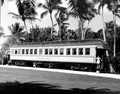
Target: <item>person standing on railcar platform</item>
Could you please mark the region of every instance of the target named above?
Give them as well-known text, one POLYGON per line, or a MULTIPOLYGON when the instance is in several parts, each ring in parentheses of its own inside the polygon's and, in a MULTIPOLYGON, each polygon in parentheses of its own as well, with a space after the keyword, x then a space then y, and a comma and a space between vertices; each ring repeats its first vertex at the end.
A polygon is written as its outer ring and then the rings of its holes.
POLYGON ((96 59, 97 69, 96 73, 97 72, 100 72, 100 70, 99 70, 101 66, 102 60, 99 55, 98 55, 96 59))

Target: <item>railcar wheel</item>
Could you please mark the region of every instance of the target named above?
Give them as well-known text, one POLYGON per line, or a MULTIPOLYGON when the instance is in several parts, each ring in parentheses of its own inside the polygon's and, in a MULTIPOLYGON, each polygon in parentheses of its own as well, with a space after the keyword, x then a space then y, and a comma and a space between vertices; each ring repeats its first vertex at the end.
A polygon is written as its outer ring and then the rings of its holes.
POLYGON ((74 70, 74 66, 70 66, 70 70, 74 70))
POLYGON ((31 61, 26 61, 26 65, 29 67, 33 67, 33 62, 31 61))
POLYGON ((76 64, 69 64, 70 66, 69 65, 70 70, 80 70, 81 68, 81 64, 74 63, 76 64))

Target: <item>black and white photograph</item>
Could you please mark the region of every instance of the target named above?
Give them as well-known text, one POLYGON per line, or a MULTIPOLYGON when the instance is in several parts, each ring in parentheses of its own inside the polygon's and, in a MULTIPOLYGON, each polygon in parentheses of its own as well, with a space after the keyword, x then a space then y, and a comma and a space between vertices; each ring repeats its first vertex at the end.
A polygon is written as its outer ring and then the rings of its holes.
POLYGON ((120 31, 120 0, 0 0, 0 94, 120 94, 120 31))

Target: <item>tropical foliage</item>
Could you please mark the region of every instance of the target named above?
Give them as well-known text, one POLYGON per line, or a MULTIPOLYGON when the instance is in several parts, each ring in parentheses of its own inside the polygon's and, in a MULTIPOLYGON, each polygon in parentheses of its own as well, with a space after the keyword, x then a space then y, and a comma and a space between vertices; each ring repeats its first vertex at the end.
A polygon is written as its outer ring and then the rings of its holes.
MULTIPOLYGON (((35 27, 30 28, 30 33, 27 33, 25 36, 25 41, 23 42, 38 42, 51 41, 51 28, 50 27, 40 28, 38 28, 40 27, 36 25, 35 27)), ((56 32, 54 29, 53 31, 53 40, 57 40, 56 36, 56 32)))
POLYGON ((55 15, 56 21, 59 27, 58 35, 60 38, 60 40, 64 39, 62 38, 64 31, 65 33, 68 26, 70 24, 66 22, 68 20, 69 14, 67 10, 68 9, 64 7, 60 7, 57 11, 57 13, 55 15))
POLYGON ((13 17, 17 19, 21 19, 24 23, 24 25, 28 33, 28 30, 26 24, 26 20, 28 20, 33 21, 37 19, 37 18, 34 17, 38 14, 37 13, 35 10, 35 1, 33 0, 22 0, 24 1, 20 0, 16 0, 16 4, 18 9, 18 12, 19 14, 14 13, 10 12, 8 13, 14 16, 13 17))
POLYGON ((26 33, 24 30, 23 32, 24 28, 24 27, 19 25, 21 24, 19 23, 15 22, 17 23, 11 25, 11 26, 8 27, 11 32, 11 36, 13 39, 13 43, 20 42, 25 39, 24 38, 24 37, 26 33))
POLYGON ((85 33, 83 29, 84 23, 87 19, 88 21, 92 19, 95 15, 96 13, 96 9, 94 7, 94 3, 91 2, 87 0, 67 0, 70 2, 68 2, 70 10, 70 11, 69 15, 73 17, 78 19, 79 23, 79 30, 80 28, 79 33, 79 38, 80 36, 81 35, 82 35, 82 39, 84 39, 84 37, 85 33), (80 34, 81 32, 82 34, 80 34))
POLYGON ((53 18, 52 15, 53 11, 59 9, 60 6, 58 5, 62 3, 61 0, 45 0, 45 4, 41 3, 38 4, 38 7, 41 7, 46 10, 42 13, 41 12, 40 18, 41 16, 41 19, 47 15, 49 12, 50 16, 51 22, 52 23, 51 30, 51 40, 52 38, 52 34, 54 26, 53 18))
MULTIPOLYGON (((37 4, 35 1, 36 0, 15 0, 18 11, 18 14, 10 12, 9 14, 10 14, 15 18, 20 19, 22 20, 24 24, 24 27, 20 25, 20 23, 16 23, 11 25, 9 28, 11 32, 11 36, 9 38, 10 40, 14 40, 13 43, 20 42, 35 42, 52 41, 69 40, 88 39, 99 38, 103 39, 108 42, 111 46, 113 50, 114 51, 110 53, 110 55, 116 57, 120 56, 120 46, 118 42, 119 42, 120 38, 120 34, 119 29, 120 31, 120 26, 116 24, 116 17, 120 18, 120 4, 120 0, 75 0, 64 0, 68 2, 68 7, 64 7, 60 5, 63 3, 62 0, 43 0, 46 2, 37 4), (30 30, 27 29, 26 20, 33 21, 37 19, 36 16, 37 14, 36 9, 36 5, 40 8, 44 9, 44 13, 43 11, 40 15, 41 21, 48 13, 52 24, 51 27, 41 27, 38 25, 30 27, 30 30), (94 32, 90 27, 89 29, 89 24, 92 19, 93 18, 98 14, 96 13, 101 14, 101 15, 103 22, 103 28, 98 31, 99 32, 94 32), (113 16, 113 21, 106 23, 104 17, 104 7, 107 6, 107 9, 112 12, 113 16), (68 20, 70 17, 77 19, 78 23, 78 28, 75 30, 69 29, 69 25, 68 20), (88 25, 86 28, 84 25, 88 20, 88 25), (58 25, 58 31, 55 30, 55 26, 58 25), (98 8, 97 9, 95 8, 96 4, 98 4, 98 8), (24 28, 25 27, 27 32, 26 34, 24 28), (53 22, 53 20, 54 19, 57 21, 53 22), (54 10, 54 14, 53 12, 54 10)), ((3 2, 2 5, 4 2, 4 0, 0 0, 3 2)))

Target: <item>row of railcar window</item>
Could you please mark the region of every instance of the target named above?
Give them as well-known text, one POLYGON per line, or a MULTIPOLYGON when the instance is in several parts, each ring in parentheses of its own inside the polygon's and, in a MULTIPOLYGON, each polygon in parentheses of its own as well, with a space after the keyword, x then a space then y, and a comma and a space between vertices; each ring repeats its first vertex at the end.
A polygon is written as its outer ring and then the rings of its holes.
POLYGON ((34 49, 30 48, 32 49, 26 49, 28 48, 24 49, 13 49, 11 50, 11 54, 21 55, 19 54, 24 55, 25 54, 26 55, 30 54, 31 55, 90 55, 90 48, 46 48, 42 49, 42 48, 37 49, 39 48, 34 49))

